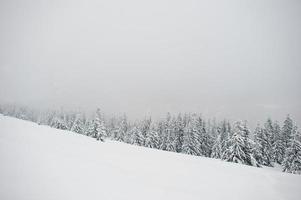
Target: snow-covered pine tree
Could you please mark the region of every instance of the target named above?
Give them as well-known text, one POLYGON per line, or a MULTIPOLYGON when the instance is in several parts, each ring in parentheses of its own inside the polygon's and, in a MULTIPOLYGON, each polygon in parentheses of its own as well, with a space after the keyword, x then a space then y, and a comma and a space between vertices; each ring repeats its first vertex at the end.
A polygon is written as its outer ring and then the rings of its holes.
POLYGON ((65 120, 64 114, 60 113, 56 113, 54 117, 53 116, 51 123, 50 121, 50 125, 51 127, 63 130, 68 130, 68 128, 67 124, 65 120))
POLYGON ((162 150, 166 150, 167 142, 167 135, 164 133, 166 133, 165 129, 165 125, 164 121, 159 121, 157 125, 157 130, 159 137, 159 149, 162 150))
POLYGON ((84 130, 83 125, 84 127, 82 116, 80 114, 76 114, 76 116, 72 125, 70 129, 70 131, 75 132, 81 134, 83 134, 83 128, 84 130))
POLYGON ((254 131, 254 150, 253 148, 254 153, 254 157, 260 165, 265 165, 266 161, 265 163, 264 143, 264 139, 263 141, 264 135, 264 129, 258 124, 254 131))
POLYGON ((221 149, 221 158, 222 156, 226 150, 227 149, 228 149, 227 143, 229 136, 230 138, 231 127, 230 123, 228 121, 224 120, 223 121, 220 126, 220 133, 221 149))
MULTIPOLYGON (((209 132, 207 132, 206 129, 206 124, 204 120, 200 117, 198 117, 198 124, 200 136, 200 145, 201 155, 203 155, 207 157, 210 157, 212 151, 212 147, 214 142, 213 140, 213 136, 209 134, 211 133, 209 132)), ((217 127, 214 127, 212 130, 216 131, 217 129, 217 127)), ((213 126, 216 126, 216 123, 214 123, 213 126)))
POLYGON ((86 129, 85 127, 85 132, 84 134, 90 137, 97 138, 97 133, 96 128, 95 119, 91 120, 90 118, 86 123, 85 125, 86 129))
POLYGON ((301 136, 299 131, 298 133, 297 127, 294 127, 292 131, 292 134, 291 139, 289 143, 289 148, 287 148, 285 155, 285 156, 282 166, 283 164, 283 171, 285 172, 297 174, 301 174, 301 136))
POLYGON ((179 114, 175 122, 175 125, 173 131, 175 134, 175 151, 177 152, 181 152, 182 150, 183 145, 184 129, 184 125, 183 120, 181 114, 179 114))
POLYGON ((174 118, 173 118, 165 125, 166 129, 165 133, 167 138, 166 145, 167 143, 166 148, 166 150, 169 151, 176 152, 176 134, 174 130, 175 130, 176 123, 176 119, 174 118))
POLYGON ((188 123, 186 128, 185 126, 184 134, 183 147, 182 152, 187 154, 194 155, 201 155, 200 146, 200 141, 199 134, 200 134, 197 128, 197 117, 194 113, 190 118, 189 122, 188 123))
POLYGON ((289 115, 288 114, 284 122, 284 124, 282 130, 283 140, 285 149, 289 148, 291 139, 292 139, 293 124, 293 120, 291 119, 289 115))
POLYGON ((131 141, 130 143, 135 145, 142 146, 144 142, 144 140, 143 140, 141 132, 139 128, 137 128, 137 125, 133 125, 135 126, 130 130, 130 134, 131 138, 130 141, 131 141))
POLYGON ((140 128, 141 138, 141 146, 145 146, 145 142, 146 138, 147 135, 150 130, 150 128, 152 121, 150 117, 145 119, 140 123, 139 130, 140 128))
POLYGON ((252 153, 251 143, 249 137, 249 131, 246 125, 246 122, 242 122, 238 121, 239 122, 234 123, 233 132, 230 137, 228 141, 229 145, 228 149, 225 152, 223 156, 223 160, 225 160, 229 162, 233 162, 238 163, 254 166, 257 166, 257 163, 252 153))
POLYGON ((103 118, 102 117, 100 109, 98 108, 96 112, 95 120, 96 134, 96 138, 97 140, 104 141, 104 138, 107 137, 107 132, 105 127, 103 118))
POLYGON ((146 147, 152 148, 159 149, 160 145, 159 147, 160 144, 159 143, 159 138, 158 133, 153 126, 152 126, 148 132, 147 133, 145 143, 146 147))
POLYGON ((222 134, 221 134, 222 132, 221 127, 218 127, 216 131, 217 132, 217 136, 216 134, 213 144, 211 153, 210 157, 213 158, 218 158, 218 159, 222 158, 223 152, 223 147, 222 134))
POLYGON ((269 118, 264 125, 263 134, 262 133, 261 143, 263 150, 262 154, 264 163, 261 164, 268 166, 272 166, 273 156, 273 149, 274 131, 272 120, 269 118))
POLYGON ((128 124, 126 115, 124 114, 119 124, 118 131, 117 129, 116 138, 114 138, 118 141, 125 141, 125 137, 127 134, 128 128, 128 124))
POLYGON ((263 127, 265 128, 261 128, 258 124, 256 128, 255 127, 254 136, 254 156, 260 165, 271 166, 272 166, 273 157, 272 138, 274 133, 273 129, 272 122, 269 118, 263 127))
POLYGON ((285 146, 283 137, 280 126, 279 126, 278 122, 275 122, 273 126, 274 128, 274 135, 273 152, 273 161, 279 164, 281 164, 283 160, 285 152, 285 146))

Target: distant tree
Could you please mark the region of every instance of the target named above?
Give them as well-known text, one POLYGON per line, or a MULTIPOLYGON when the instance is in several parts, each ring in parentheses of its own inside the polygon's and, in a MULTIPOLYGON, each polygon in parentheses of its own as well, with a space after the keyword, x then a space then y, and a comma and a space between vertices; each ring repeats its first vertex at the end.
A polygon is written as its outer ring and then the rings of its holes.
POLYGON ((147 132, 147 134, 145 142, 146 147, 159 149, 159 138, 158 133, 153 126, 150 130, 150 131, 147 132))
POLYGON ((265 156, 265 146, 264 133, 264 129, 258 124, 254 131, 254 147, 253 151, 254 153, 254 157, 260 165, 266 165, 265 156))
POLYGON ((82 118, 80 114, 77 114, 70 129, 70 131, 77 132, 75 133, 83 134, 84 128, 84 123, 82 118))
POLYGON ((175 152, 181 152, 183 147, 184 133, 184 127, 185 129, 183 121, 181 114, 179 114, 176 120, 173 128, 173 132, 175 133, 175 152))
POLYGON ((183 147, 182 152, 187 154, 194 155, 200 155, 200 146, 199 131, 197 128, 197 117, 194 113, 194 115, 192 115, 186 127, 185 128, 184 132, 183 147))
POLYGON ((273 161, 279 164, 281 164, 283 160, 285 152, 285 147, 284 138, 282 134, 281 129, 278 123, 279 122, 275 122, 273 126, 274 128, 274 135, 273 152, 273 161))
POLYGON ((118 129, 116 133, 116 138, 114 138, 118 141, 123 141, 125 140, 125 136, 127 135, 128 128, 128 124, 126 115, 124 115, 121 120, 119 124, 119 125, 118 129))
POLYGON ((290 146, 290 142, 292 138, 293 125, 293 121, 288 114, 284 122, 284 124, 282 128, 282 132, 284 145, 285 149, 289 148, 290 146))
POLYGON ((232 134, 228 141, 228 148, 225 152, 223 156, 223 160, 225 160, 231 162, 239 163, 254 166, 258 166, 258 165, 254 157, 253 158, 251 143, 249 137, 249 133, 250 133, 246 125, 246 121, 245 123, 239 121, 234 124, 234 125, 232 134))
POLYGON ((142 137, 141 131, 137 127, 135 124, 134 127, 130 130, 131 140, 130 138, 131 144, 132 144, 136 145, 141 146, 144 144, 144 139, 142 137))
POLYGON ((140 123, 139 127, 141 136, 141 146, 146 146, 145 143, 146 138, 148 133, 150 130, 151 125, 152 121, 150 117, 145 119, 140 123))
POLYGON ((214 158, 218 158, 218 159, 222 158, 223 151, 222 150, 222 141, 221 136, 220 129, 217 130, 217 135, 213 144, 211 155, 210 157, 214 158))
POLYGON ((104 120, 103 120, 99 107, 96 112, 95 122, 96 132, 96 139, 102 141, 104 141, 104 138, 107 137, 107 132, 104 124, 104 120))
POLYGON ((222 156, 226 150, 227 148, 228 150, 227 142, 231 134, 231 126, 229 122, 225 120, 223 120, 220 126, 220 130, 219 128, 220 133, 221 149, 221 158, 222 156))
POLYGON ((177 138, 176 138, 177 136, 175 131, 176 123, 176 119, 174 118, 170 119, 167 121, 165 126, 166 142, 166 150, 169 151, 176 152, 177 138))
POLYGON ((52 118, 52 122, 51 120, 50 125, 51 127, 63 130, 68 130, 68 127, 63 114, 57 114, 52 118))
POLYGON ((289 147, 286 151, 285 156, 283 163, 283 171, 285 172, 297 174, 297 173, 300 174, 301 172, 301 137, 300 132, 297 131, 297 127, 294 127, 292 131, 292 135, 291 139, 289 143, 289 147))
POLYGON ((271 166, 272 166, 273 158, 273 147, 272 143, 274 136, 274 131, 271 119, 268 119, 264 125, 264 128, 262 128, 258 125, 255 130, 254 133, 254 155, 257 161, 258 161, 260 165, 271 166))

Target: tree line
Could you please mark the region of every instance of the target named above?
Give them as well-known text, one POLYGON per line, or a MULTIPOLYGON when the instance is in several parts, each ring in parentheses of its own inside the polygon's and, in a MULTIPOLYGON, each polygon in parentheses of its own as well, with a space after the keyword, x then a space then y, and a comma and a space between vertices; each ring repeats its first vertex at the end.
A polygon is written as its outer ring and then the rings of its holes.
POLYGON ((95 138, 101 141, 108 139, 124 142, 130 144, 191 155, 208 157, 257 167, 266 166, 272 167, 276 164, 280 164, 284 172, 299 174, 301 173, 301 135, 297 127, 289 115, 288 115, 281 126, 278 121, 272 121, 269 117, 263 125, 258 125, 252 133, 248 127, 246 121, 237 121, 233 123, 225 120, 219 122, 206 120, 200 115, 196 114, 185 114, 171 115, 169 112, 164 119, 153 121, 150 116, 139 121, 131 122, 127 119, 126 115, 106 119, 98 108, 95 113, 87 114, 83 112, 75 111, 54 110, 40 111, 23 106, 7 105, 0 105, 0 112, 1 114, 31 121, 43 125, 47 125, 57 129, 68 130, 80 134, 95 138))

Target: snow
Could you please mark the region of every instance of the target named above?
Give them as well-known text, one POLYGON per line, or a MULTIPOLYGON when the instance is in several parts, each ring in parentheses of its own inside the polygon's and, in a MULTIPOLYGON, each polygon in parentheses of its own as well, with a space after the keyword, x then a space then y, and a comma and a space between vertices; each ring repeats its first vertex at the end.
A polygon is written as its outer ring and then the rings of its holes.
POLYGON ((49 199, 62 200, 70 199, 74 200, 85 199, 176 199, 186 200, 193 199, 265 199, 278 200, 301 199, 301 176, 281 172, 268 168, 258 168, 212 159, 167 152, 110 141, 101 142, 89 137, 40 125, 34 123, 0 115, 0 199, 45 200, 49 199))

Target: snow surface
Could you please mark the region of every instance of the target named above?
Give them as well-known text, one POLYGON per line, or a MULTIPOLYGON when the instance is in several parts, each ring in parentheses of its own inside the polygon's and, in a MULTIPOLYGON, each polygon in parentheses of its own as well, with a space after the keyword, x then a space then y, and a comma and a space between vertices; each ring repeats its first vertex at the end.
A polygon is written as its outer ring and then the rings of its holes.
POLYGON ((100 200, 113 199, 179 199, 183 200, 196 199, 253 199, 277 200, 282 199, 301 199, 301 176, 284 173, 273 170, 251 167, 212 159, 179 154, 134 146, 122 143, 110 141, 102 143, 92 138, 66 131, 59 130, 26 121, 0 115, 0 200, 11 200, 17 199, 28 200, 42 200, 52 199, 59 200, 96 199, 100 200))

